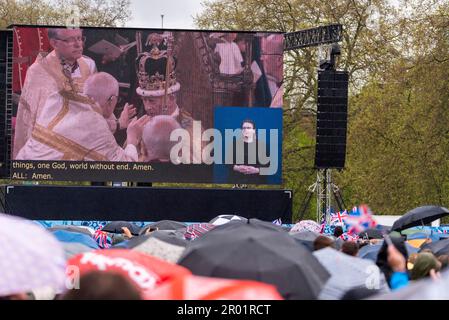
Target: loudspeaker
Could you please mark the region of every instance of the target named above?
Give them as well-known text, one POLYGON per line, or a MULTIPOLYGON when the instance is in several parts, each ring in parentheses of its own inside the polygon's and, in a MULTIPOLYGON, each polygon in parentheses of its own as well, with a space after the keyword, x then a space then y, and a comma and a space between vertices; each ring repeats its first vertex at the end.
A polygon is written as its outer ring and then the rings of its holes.
POLYGON ((348 95, 348 85, 349 75, 347 71, 324 70, 318 72, 318 92, 317 115, 316 149, 315 156, 315 167, 319 169, 328 168, 344 168, 346 149, 347 119, 348 95))

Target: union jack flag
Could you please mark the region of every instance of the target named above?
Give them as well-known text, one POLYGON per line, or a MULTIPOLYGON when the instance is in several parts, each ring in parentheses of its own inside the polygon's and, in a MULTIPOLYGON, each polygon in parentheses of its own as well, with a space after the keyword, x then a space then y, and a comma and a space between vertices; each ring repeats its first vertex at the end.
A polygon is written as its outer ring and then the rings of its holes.
POLYGON ((348 216, 347 212, 345 209, 343 212, 331 213, 330 222, 330 224, 334 224, 338 223, 343 224, 344 222, 343 220, 347 218, 348 216))
POLYGON ((320 228, 320 232, 322 235, 325 231, 326 226, 326 222, 323 218, 323 221, 322 221, 320 226, 321 230, 320 228))
POLYGON ((111 237, 108 236, 106 232, 102 231, 102 227, 101 227, 97 230, 96 230, 93 236, 94 239, 97 243, 99 247, 99 248, 104 249, 110 248, 112 244, 112 240, 111 237))
POLYGON ((376 227, 377 223, 372 216, 372 213, 370 209, 367 205, 362 205, 353 208, 351 214, 349 214, 347 218, 344 219, 344 222, 347 228, 347 234, 358 234, 367 230, 368 229, 376 227))

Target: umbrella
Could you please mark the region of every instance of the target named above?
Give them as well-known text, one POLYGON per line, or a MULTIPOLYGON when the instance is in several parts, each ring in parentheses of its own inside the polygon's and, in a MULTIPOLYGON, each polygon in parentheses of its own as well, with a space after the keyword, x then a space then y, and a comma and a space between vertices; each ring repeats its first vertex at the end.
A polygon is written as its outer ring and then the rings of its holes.
POLYGON ((313 245, 316 238, 321 235, 317 233, 309 231, 300 231, 302 232, 291 233, 290 235, 299 243, 300 243, 306 247, 310 252, 314 251, 314 247, 313 245))
POLYGON ((257 228, 278 231, 285 233, 286 233, 286 229, 281 226, 275 224, 271 222, 261 220, 254 218, 252 218, 245 221, 234 220, 228 223, 216 227, 217 230, 229 230, 235 228, 236 226, 238 227, 242 224, 250 224, 254 226, 257 226, 257 228))
POLYGON ((144 297, 158 286, 167 281, 171 281, 177 277, 181 277, 191 274, 190 271, 182 267, 159 259, 143 253, 131 250, 123 249, 112 249, 110 250, 99 250, 78 255, 74 257, 66 263, 70 266, 74 266, 79 268, 79 273, 81 276, 91 271, 98 271, 115 272, 124 276, 135 284, 141 291, 144 297))
POLYGON ((202 236, 214 228, 215 228, 215 226, 209 223, 193 223, 195 224, 191 224, 186 227, 184 235, 185 239, 190 240, 194 240, 202 236))
POLYGON ((418 233, 414 233, 407 235, 407 240, 424 239, 430 238, 429 237, 430 235, 426 233, 422 232, 416 232, 418 233))
POLYGON ((47 287, 51 287, 58 291, 64 289, 65 277, 65 259, 63 249, 60 243, 48 232, 42 227, 30 221, 2 214, 0 214, 0 231, 2 238, 0 249, 0 296, 5 296, 28 292, 32 290, 47 287))
POLYGON ((88 227, 79 226, 65 225, 55 225, 55 226, 48 228, 47 229, 47 230, 53 232, 51 231, 61 230, 73 232, 81 233, 89 236, 92 237, 94 233, 94 230, 90 230, 90 228, 88 227))
POLYGON ((416 226, 427 224, 445 216, 449 215, 449 211, 447 208, 438 206, 424 206, 413 209, 402 216, 402 217, 395 221, 391 229, 395 231, 400 231, 411 227, 416 226))
POLYGON ((331 275, 320 294, 319 299, 327 300, 332 299, 341 299, 345 293, 351 289, 361 287, 366 287, 369 283, 370 279, 374 279, 372 275, 376 275, 380 282, 378 284, 373 282, 373 290, 375 285, 379 285, 379 289, 383 292, 389 292, 388 284, 386 282, 378 267, 371 261, 347 255, 332 248, 326 248, 313 252, 313 254, 327 270, 331 275))
POLYGON ((259 282, 251 281, 211 278, 191 275, 190 276, 180 277, 172 281, 162 285, 155 289, 148 297, 149 299, 162 300, 282 300, 282 298, 274 286, 259 282))
POLYGON ((220 225, 225 224, 231 221, 236 220, 240 220, 246 222, 247 220, 246 218, 236 215, 219 215, 211 220, 209 223, 210 223, 217 226, 220 225))
POLYGON ((187 227, 184 223, 176 221, 170 220, 162 220, 157 222, 151 223, 142 228, 140 232, 140 235, 144 234, 151 228, 159 230, 176 230, 187 227))
POLYGON ((79 243, 61 242, 62 246, 64 250, 66 260, 70 259, 74 256, 87 252, 93 251, 95 250, 91 248, 79 243))
POLYGON ((318 233, 322 232, 321 231, 321 226, 316 222, 312 220, 304 220, 297 223, 292 227, 290 231, 291 233, 303 231, 310 231, 318 233))
POLYGON ((449 239, 444 239, 446 240, 441 240, 434 242, 429 243, 422 245, 421 250, 421 251, 425 249, 429 249, 433 252, 435 256, 445 255, 449 255, 449 239))
POLYGON ((384 230, 371 228, 359 233, 359 236, 362 237, 367 237, 370 239, 383 239, 383 231, 384 230))
POLYGON ((130 249, 148 254, 169 262, 176 263, 184 251, 188 243, 187 241, 180 237, 173 231, 168 231, 158 230, 160 231, 155 231, 150 234, 134 237, 130 240, 126 242, 126 247, 130 249))
MULTIPOLYGON (((383 242, 383 241, 376 244, 372 245, 369 244, 364 246, 360 249, 357 256, 363 259, 367 259, 371 260, 375 262, 377 259, 378 252, 379 252, 382 246, 383 242)), ((408 254, 409 256, 413 253, 417 253, 419 249, 414 247, 408 243, 406 242, 405 241, 405 246, 408 254)))
POLYGON ((124 227, 128 228, 132 235, 139 235, 140 228, 136 225, 132 223, 124 221, 112 221, 105 225, 101 230, 105 232, 115 233, 119 233, 119 234, 123 233, 122 227, 124 227))
POLYGON ((426 239, 413 239, 411 240, 407 240, 406 242, 415 248, 419 249, 426 241, 426 239))
POLYGON ((421 228, 417 227, 413 227, 411 228, 402 230, 398 236, 402 236, 406 235, 407 237, 417 233, 424 233, 430 235, 431 232, 428 230, 421 228))
POLYGON ((307 249, 297 244, 295 240, 285 232, 270 229, 263 225, 247 223, 232 222, 218 227, 201 238, 191 243, 177 263, 188 268, 196 275, 224 278, 255 280, 275 285, 284 298, 293 299, 315 299, 329 277, 329 273, 307 249), (233 224, 232 228, 226 226, 233 224))
POLYGON ((91 237, 93 236, 88 236, 85 234, 74 232, 62 230, 57 230, 52 232, 52 233, 60 242, 73 243, 78 243, 90 248, 95 249, 99 249, 97 242, 91 237))
POLYGON ((67 231, 62 229, 60 230, 56 230, 52 232, 52 233, 61 243, 64 250, 65 256, 67 260, 74 256, 78 254, 95 250, 99 248, 98 244, 92 237, 82 233, 67 231))
POLYGON ((449 287, 449 271, 446 271, 441 274, 441 279, 435 281, 429 278, 420 280, 415 282, 412 282, 406 287, 388 294, 379 295, 369 298, 375 300, 449 300, 449 290, 446 289, 449 287))
POLYGON ((377 256, 379 251, 381 247, 379 244, 373 245, 368 244, 360 248, 360 249, 357 256, 360 258, 365 259, 371 260, 375 262, 377 260, 377 256))

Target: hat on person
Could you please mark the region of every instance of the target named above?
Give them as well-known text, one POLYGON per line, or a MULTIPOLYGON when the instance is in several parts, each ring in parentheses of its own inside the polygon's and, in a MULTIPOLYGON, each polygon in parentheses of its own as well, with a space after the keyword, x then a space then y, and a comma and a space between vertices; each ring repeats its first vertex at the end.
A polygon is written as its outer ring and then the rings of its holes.
POLYGON ((136 66, 138 82, 138 86, 136 90, 137 94, 143 97, 159 97, 179 91, 181 85, 177 81, 175 72, 176 64, 176 60, 169 52, 173 45, 174 40, 171 32, 165 32, 163 33, 153 33, 149 34, 145 42, 145 47, 148 51, 140 53, 136 60, 136 66))
POLYGON ((432 253, 422 252, 423 253, 419 253, 416 259, 412 270, 411 271, 411 279, 413 280, 417 280, 421 278, 427 277, 429 274, 431 269, 434 269, 435 271, 439 271, 441 267, 441 264, 432 253))

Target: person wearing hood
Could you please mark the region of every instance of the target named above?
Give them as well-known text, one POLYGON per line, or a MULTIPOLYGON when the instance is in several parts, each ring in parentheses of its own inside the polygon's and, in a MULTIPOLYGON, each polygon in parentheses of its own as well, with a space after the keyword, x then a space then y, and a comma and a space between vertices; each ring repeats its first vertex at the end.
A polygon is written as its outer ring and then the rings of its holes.
POLYGON ((412 280, 418 280, 424 278, 430 277, 434 278, 438 277, 439 272, 441 268, 441 264, 432 253, 425 252, 423 253, 419 253, 416 259, 412 270, 410 275, 412 280))

